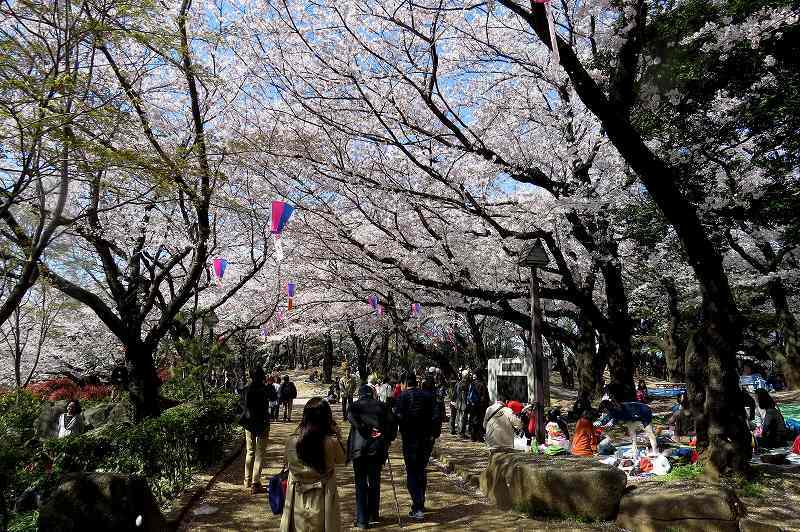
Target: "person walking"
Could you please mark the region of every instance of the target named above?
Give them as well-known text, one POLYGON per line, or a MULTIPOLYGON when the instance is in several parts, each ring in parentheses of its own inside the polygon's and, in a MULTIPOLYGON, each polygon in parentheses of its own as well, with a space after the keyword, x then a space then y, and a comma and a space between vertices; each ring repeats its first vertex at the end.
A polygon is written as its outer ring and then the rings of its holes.
POLYGON ((341 401, 342 419, 346 421, 348 410, 352 404, 352 398, 355 385, 355 381, 349 373, 349 369, 345 368, 345 372, 340 379, 341 401))
POLYGON ((277 422, 279 417, 280 399, 280 395, 281 379, 276 373, 272 378, 272 382, 271 386, 273 387, 275 394, 274 393, 275 400, 270 402, 270 416, 272 420, 277 422))
POLYGON ((260 480, 262 469, 262 461, 269 434, 268 397, 268 391, 264 381, 264 373, 262 367, 256 367, 250 371, 251 383, 243 389, 241 397, 242 407, 239 423, 244 429, 246 448, 243 487, 250 490, 253 495, 261 492, 261 484, 260 480))
POLYGON ((451 435, 456 435, 459 431, 459 426, 461 398, 463 395, 463 376, 459 375, 459 379, 450 387, 450 396, 449 400, 450 410, 450 415, 449 426, 451 435))
POLYGON ((267 377, 265 388, 265 392, 267 401, 267 417, 269 421, 277 421, 277 408, 279 396, 279 392, 274 385, 274 379, 271 375, 267 377))
POLYGON ((370 523, 379 522, 380 494, 380 480, 382 467, 388 456, 389 448, 397 433, 397 423, 392 413, 384 403, 375 398, 369 385, 362 385, 358 392, 358 397, 348 412, 348 419, 351 425, 347 446, 348 460, 352 461, 355 478, 356 498, 356 518, 353 526, 359 529, 368 529, 370 523))
POLYGON ((293 405, 293 401, 297 396, 297 390, 295 384, 291 382, 288 375, 284 375, 282 383, 279 390, 279 399, 284 408, 283 415, 283 421, 291 421, 291 417, 293 405))
POLYGON ((408 516, 417 519, 423 519, 426 487, 427 482, 426 469, 433 447, 434 440, 440 435, 441 425, 438 409, 435 405, 434 397, 429 393, 417 387, 417 380, 415 374, 409 374, 406 381, 406 390, 400 394, 395 409, 395 414, 399 422, 399 426, 402 437, 403 454, 407 475, 407 487, 412 500, 412 506, 408 516))
POLYGON ((484 415, 487 409, 490 405, 490 401, 487 387, 481 378, 477 373, 474 382, 474 388, 476 396, 476 401, 472 409, 470 420, 470 439, 475 442, 482 441, 485 433, 484 428, 484 415))
POLYGON ((344 464, 346 456, 339 428, 333 419, 332 411, 329 404, 320 397, 313 397, 305 406, 301 422, 293 435, 288 439, 285 449, 286 462, 289 470, 285 503, 280 525, 280 532, 339 532, 341 528, 341 517, 336 480, 336 466, 344 464))
POLYGON ((464 407, 461 417, 460 437, 463 439, 468 439, 467 431, 470 429, 470 420, 474 417, 474 413, 478 406, 479 400, 478 390, 473 380, 472 376, 468 371, 465 382, 464 407))

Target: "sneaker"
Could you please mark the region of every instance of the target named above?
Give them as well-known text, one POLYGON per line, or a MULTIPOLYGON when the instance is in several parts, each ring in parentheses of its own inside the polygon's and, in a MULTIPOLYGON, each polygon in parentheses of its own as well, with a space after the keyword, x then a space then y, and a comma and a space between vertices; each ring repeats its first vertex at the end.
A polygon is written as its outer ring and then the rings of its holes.
POLYGON ((356 521, 353 522, 353 527, 354 529, 363 530, 369 529, 369 525, 364 523, 359 523, 356 521))
POLYGON ((410 511, 408 515, 409 518, 417 519, 419 520, 424 519, 424 515, 423 511, 419 510, 415 511, 410 511))

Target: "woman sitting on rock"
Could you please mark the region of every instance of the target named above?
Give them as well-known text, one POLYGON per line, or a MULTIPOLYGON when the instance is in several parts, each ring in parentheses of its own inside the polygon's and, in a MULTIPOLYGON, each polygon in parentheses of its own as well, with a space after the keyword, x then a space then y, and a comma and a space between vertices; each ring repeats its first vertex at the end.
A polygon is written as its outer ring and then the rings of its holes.
POLYGON ((58 438, 69 436, 82 434, 85 430, 85 425, 81 413, 81 407, 78 400, 71 400, 66 407, 66 412, 59 417, 59 427, 58 438))

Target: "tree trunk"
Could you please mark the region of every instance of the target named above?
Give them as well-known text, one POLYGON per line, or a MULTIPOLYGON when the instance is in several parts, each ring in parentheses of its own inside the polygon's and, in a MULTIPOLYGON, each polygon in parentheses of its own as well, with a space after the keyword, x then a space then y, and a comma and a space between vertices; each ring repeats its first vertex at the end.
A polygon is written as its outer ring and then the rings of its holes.
POLYGON ((593 399, 597 397, 602 387, 602 375, 605 365, 605 360, 602 353, 597 353, 594 330, 583 320, 579 320, 579 337, 574 354, 577 368, 578 380, 578 395, 572 410, 574 415, 579 416, 583 410, 591 408, 593 399))
POLYGON ((694 420, 697 439, 697 452, 703 452, 708 446, 708 422, 705 411, 707 379, 707 354, 701 343, 703 337, 699 332, 695 332, 691 336, 685 352, 686 371, 685 378, 690 409, 694 420))
POLYGON ((682 339, 679 334, 680 318, 680 314, 678 306, 678 295, 673 279, 669 278, 664 278, 662 282, 668 297, 669 321, 664 340, 664 351, 668 380, 671 382, 684 382, 686 377, 685 372, 685 355, 686 347, 682 339))
POLYGON ((323 382, 328 384, 333 382, 332 372, 333 370, 333 357, 334 353, 333 346, 333 341, 330 332, 325 333, 323 355, 323 382))
POLYGON ((781 279, 775 278, 768 283, 768 289, 775 309, 777 322, 782 337, 783 345, 782 360, 778 361, 788 387, 795 389, 800 387, 800 330, 787 302, 785 290, 781 279))
POLYGON ((634 367, 631 345, 631 322, 628 309, 628 302, 615 248, 613 252, 614 260, 602 262, 601 269, 604 277, 610 329, 607 333, 601 333, 601 343, 605 344, 607 354, 611 384, 620 400, 635 400, 634 367))
POLYGON ((550 348, 550 352, 553 360, 554 369, 560 373, 562 386, 569 389, 574 389, 574 384, 571 370, 565 362, 564 357, 564 350, 562 345, 557 341, 549 339, 547 341, 550 348))
POLYGON ((137 343, 126 345, 126 366, 128 373, 128 388, 130 400, 134 413, 134 421, 138 423, 146 418, 158 416, 160 412, 159 391, 160 384, 153 360, 154 348, 137 343))

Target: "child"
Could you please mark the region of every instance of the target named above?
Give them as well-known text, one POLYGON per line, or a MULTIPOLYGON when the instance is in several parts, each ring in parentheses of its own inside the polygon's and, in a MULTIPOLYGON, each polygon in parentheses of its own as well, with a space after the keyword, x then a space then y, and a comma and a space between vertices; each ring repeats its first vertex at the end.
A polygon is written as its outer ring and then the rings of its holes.
POLYGON ((549 446, 559 446, 566 450, 569 450, 570 446, 568 435, 568 431, 565 431, 565 424, 563 425, 558 421, 564 421, 559 419, 558 412, 557 410, 552 410, 548 412, 547 418, 548 422, 545 426, 545 430, 547 434, 546 445, 549 446))
POLYGON ((637 402, 644 403, 649 403, 649 398, 647 388, 644 379, 640 379, 637 386, 636 394, 636 398, 637 402))

